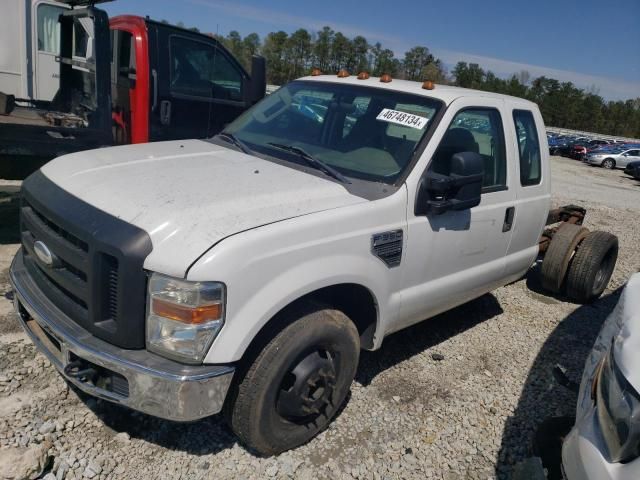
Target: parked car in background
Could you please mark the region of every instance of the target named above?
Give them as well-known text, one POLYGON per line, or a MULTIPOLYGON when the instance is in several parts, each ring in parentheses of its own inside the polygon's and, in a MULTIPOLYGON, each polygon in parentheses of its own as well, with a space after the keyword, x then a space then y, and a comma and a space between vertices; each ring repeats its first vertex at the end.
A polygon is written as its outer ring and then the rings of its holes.
POLYGON ((557 137, 552 137, 548 140, 549 150, 549 155, 559 155, 561 149, 566 148, 568 144, 571 140, 567 137, 563 136, 555 136, 557 137))
POLYGON ((640 161, 633 161, 629 163, 628 163, 626 167, 625 168, 624 173, 631 176, 637 179, 640 175, 640 161))
POLYGON ((613 144, 612 143, 614 142, 612 140, 600 139, 592 139, 587 142, 589 148, 590 147, 594 147, 613 144))
POLYGON ((600 149, 604 149, 613 147, 612 142, 613 141, 597 139, 593 139, 585 142, 575 143, 569 155, 572 158, 577 160, 584 161, 587 154, 592 153, 600 149))
POLYGON ((563 471, 567 480, 635 480, 640 478, 640 366, 640 272, 631 277, 616 307, 605 323, 586 362, 581 384, 577 407, 576 423, 563 444, 562 455, 563 471))
POLYGON ((584 143, 579 143, 574 145, 573 145, 569 153, 569 157, 578 160, 582 160, 591 149, 596 151, 597 147, 589 147, 584 143))
POLYGON ((618 150, 604 151, 599 150, 586 155, 586 162, 592 165, 597 165, 608 169, 619 168, 625 168, 630 162, 640 160, 640 146, 636 146, 632 148, 623 148, 618 150))
POLYGON ((574 147, 578 146, 583 147, 587 142, 582 138, 572 138, 567 140, 564 144, 558 146, 556 149, 555 155, 558 155, 566 157, 571 157, 574 147))

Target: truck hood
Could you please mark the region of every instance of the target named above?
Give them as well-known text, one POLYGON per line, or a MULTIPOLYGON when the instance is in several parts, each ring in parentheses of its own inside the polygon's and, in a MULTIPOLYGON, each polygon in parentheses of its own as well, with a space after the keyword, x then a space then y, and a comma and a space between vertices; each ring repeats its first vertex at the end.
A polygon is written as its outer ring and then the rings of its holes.
POLYGON ((209 248, 228 236, 264 225, 311 213, 364 202, 363 198, 353 195, 336 182, 201 140, 188 140, 116 147, 76 153, 58 158, 43 167, 42 172, 64 190, 103 211, 145 230, 151 237, 153 250, 144 263, 145 268, 175 276, 184 276, 190 265, 209 248))

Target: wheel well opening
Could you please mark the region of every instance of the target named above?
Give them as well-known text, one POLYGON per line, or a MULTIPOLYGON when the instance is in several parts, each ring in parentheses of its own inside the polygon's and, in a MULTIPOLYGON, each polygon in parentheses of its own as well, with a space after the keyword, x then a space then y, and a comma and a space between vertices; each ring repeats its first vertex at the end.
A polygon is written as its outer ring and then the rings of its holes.
POLYGON ((308 294, 296 301, 316 301, 341 311, 354 322, 359 333, 362 348, 369 349, 373 348, 374 337, 378 313, 377 304, 373 295, 366 287, 356 284, 340 284, 335 286, 326 287, 308 294))
POLYGON ((305 304, 314 303, 336 309, 341 311, 354 322, 359 333, 361 348, 366 349, 372 349, 374 345, 374 338, 377 321, 378 310, 375 298, 369 289, 361 285, 355 284, 338 284, 311 292, 293 301, 271 318, 261 329, 245 352, 245 356, 254 354, 261 350, 266 343, 295 319, 296 313, 305 304))

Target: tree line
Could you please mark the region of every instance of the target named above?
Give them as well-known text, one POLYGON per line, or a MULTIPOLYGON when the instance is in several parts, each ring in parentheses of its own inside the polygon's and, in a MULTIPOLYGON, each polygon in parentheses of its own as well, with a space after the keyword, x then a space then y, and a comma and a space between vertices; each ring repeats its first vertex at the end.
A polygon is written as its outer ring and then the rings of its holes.
POLYGON ((434 56, 426 46, 416 46, 405 52, 402 58, 396 57, 394 52, 378 42, 371 44, 361 35, 351 38, 326 26, 319 31, 313 33, 301 28, 290 34, 284 31, 270 32, 263 40, 255 32, 243 37, 236 31, 231 31, 227 36, 215 35, 249 70, 252 55, 260 54, 266 58, 268 83, 279 85, 308 74, 312 68, 317 68, 326 73, 336 72, 343 68, 353 74, 364 70, 376 77, 386 73, 395 78, 420 81, 424 80, 511 95, 528 99, 538 104, 547 125, 604 134, 640 138, 640 97, 623 101, 605 101, 594 88, 586 89, 578 88, 571 82, 564 82, 543 76, 532 79, 528 72, 522 71, 504 79, 474 63, 458 62, 452 70, 448 73, 442 61, 434 56))

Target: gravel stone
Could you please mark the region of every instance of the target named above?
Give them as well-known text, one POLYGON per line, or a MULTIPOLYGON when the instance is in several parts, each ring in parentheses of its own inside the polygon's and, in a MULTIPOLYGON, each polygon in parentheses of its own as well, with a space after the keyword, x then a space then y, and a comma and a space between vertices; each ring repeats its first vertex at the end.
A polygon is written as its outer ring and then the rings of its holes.
POLYGON ((130 443, 130 435, 126 432, 120 432, 114 436, 114 440, 117 442, 122 443, 130 443))

